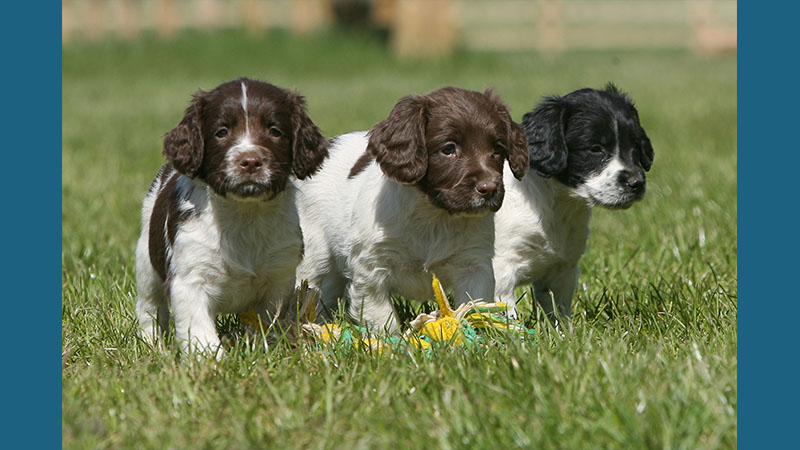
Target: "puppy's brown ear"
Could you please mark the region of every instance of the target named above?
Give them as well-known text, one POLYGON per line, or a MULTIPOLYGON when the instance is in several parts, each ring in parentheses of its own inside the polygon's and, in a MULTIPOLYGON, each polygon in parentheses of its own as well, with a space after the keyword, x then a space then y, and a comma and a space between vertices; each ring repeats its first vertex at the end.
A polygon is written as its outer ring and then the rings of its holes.
POLYGON ((396 182, 406 185, 415 185, 426 175, 428 158, 425 140, 425 129, 427 121, 427 102, 423 96, 409 96, 401 99, 395 106, 387 118, 374 126, 369 132, 367 151, 374 156, 384 174, 396 182))
POLYGON ((294 91, 290 91, 290 99, 294 105, 291 120, 293 129, 292 133, 293 171, 296 177, 301 180, 311 176, 317 171, 328 154, 329 142, 323 135, 319 129, 311 120, 305 111, 305 101, 303 97, 294 91))
POLYGON ((509 118, 508 131, 509 139, 509 165, 513 174, 518 180, 522 180, 530 166, 530 158, 524 135, 521 126, 509 118))
POLYGON ((530 165, 530 159, 524 135, 520 126, 511 119, 507 106, 502 101, 492 90, 487 90, 483 93, 495 104, 495 109, 505 124, 507 140, 506 144, 507 148, 509 166, 515 177, 520 180, 524 177, 530 165))
POLYGON ((204 142, 200 124, 206 92, 201 90, 194 94, 192 103, 186 110, 184 117, 177 126, 165 135, 163 153, 178 172, 193 178, 197 175, 203 159, 204 142))
POLYGON ((551 177, 565 170, 567 166, 567 149, 564 133, 567 104, 559 97, 554 97, 547 98, 532 111, 523 116, 522 126, 527 142, 530 159, 530 165, 540 176, 551 177))

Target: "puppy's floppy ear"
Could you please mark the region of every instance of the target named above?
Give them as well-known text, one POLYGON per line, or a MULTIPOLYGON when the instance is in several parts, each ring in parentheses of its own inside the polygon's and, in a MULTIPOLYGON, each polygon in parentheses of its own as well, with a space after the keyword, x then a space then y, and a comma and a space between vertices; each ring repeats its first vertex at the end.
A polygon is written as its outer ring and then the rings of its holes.
POLYGON ((633 104, 631 100, 629 100, 637 126, 641 134, 641 138, 639 144, 639 161, 642 167, 645 171, 649 171, 652 165, 654 158, 654 151, 650 140, 643 128, 640 125, 638 112, 633 104))
POLYGON ((525 138, 521 126, 509 118, 507 124, 508 146, 508 160, 511 171, 518 180, 522 180, 527 171, 530 166, 530 156, 527 147, 525 138))
POLYGON ((292 148, 293 170, 296 177, 301 180, 314 174, 328 155, 329 141, 324 137, 319 129, 306 114, 304 97, 294 91, 290 91, 289 96, 292 103, 292 148))
POLYGON ((530 159, 522 129, 518 124, 511 119, 508 109, 498 96, 489 88, 483 93, 495 104, 495 109, 505 123, 506 127, 508 161, 512 172, 518 180, 522 180, 530 165, 530 159))
POLYGON ((367 152, 371 153, 385 175, 398 183, 406 185, 415 185, 424 177, 427 170, 427 150, 425 140, 425 129, 427 121, 427 100, 421 96, 409 96, 401 99, 395 106, 387 118, 374 126, 369 132, 369 138, 367 152))
POLYGON ((649 171, 652 165, 654 158, 654 151, 650 139, 644 134, 642 140, 640 144, 640 150, 639 159, 642 166, 645 171, 649 171))
POLYGON ((200 125, 206 92, 199 90, 193 97, 193 102, 186 110, 184 117, 177 126, 165 135, 163 153, 178 172, 192 178, 196 176, 203 159, 204 142, 200 125))
POLYGON ((550 177, 562 172, 567 166, 567 150, 564 132, 567 104, 562 98, 554 96, 547 98, 535 108, 535 110, 524 115, 522 125, 527 141, 530 158, 530 165, 541 176, 550 177))

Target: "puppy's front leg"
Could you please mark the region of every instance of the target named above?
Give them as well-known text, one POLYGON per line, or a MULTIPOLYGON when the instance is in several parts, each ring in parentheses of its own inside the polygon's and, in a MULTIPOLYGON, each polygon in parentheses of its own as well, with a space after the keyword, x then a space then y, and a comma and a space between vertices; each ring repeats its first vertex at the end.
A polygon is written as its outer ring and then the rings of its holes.
POLYGON ((169 313, 168 302, 164 291, 163 282, 159 285, 155 287, 148 285, 146 281, 142 281, 143 276, 137 276, 139 289, 137 295, 136 312, 139 320, 141 337, 146 342, 154 346, 159 338, 167 332, 169 321, 169 313))
POLYGON ((550 284, 550 288, 553 293, 553 299, 559 315, 565 318, 571 317, 571 307, 579 276, 579 270, 576 265, 561 272, 554 277, 550 284))
POLYGON ((220 340, 216 331, 216 314, 212 308, 212 302, 200 283, 193 283, 176 276, 171 285, 170 298, 175 322, 176 336, 185 352, 199 351, 220 357, 219 352, 220 340))
POLYGON ((472 300, 480 300, 488 302, 492 302, 495 288, 494 274, 491 265, 469 265, 452 276, 455 307, 472 300))
POLYGON ((167 294, 165 288, 164 281, 155 270, 150 260, 147 235, 145 233, 138 241, 136 252, 136 272, 137 294, 136 312, 139 320, 141 336, 145 342, 154 345, 159 338, 168 331, 169 319, 169 311, 167 294))
POLYGON ((156 294, 149 297, 139 292, 136 307, 136 311, 140 326, 140 333, 143 340, 151 345, 156 345, 158 339, 166 333, 168 329, 169 317, 169 312, 166 299, 163 299, 164 294, 156 294))
MULTIPOLYGON (((507 315, 511 320, 518 320, 518 315, 516 306, 515 285, 513 276, 505 276, 507 277, 498 278, 495 283, 494 301, 506 303, 507 309, 507 315)), ((511 271, 503 271, 508 275, 510 275, 511 271)))
POLYGON ((343 296, 345 283, 343 278, 339 275, 329 248, 329 244, 324 233, 314 222, 300 218, 303 224, 304 250, 304 256, 296 270, 296 287, 300 286, 303 281, 307 281, 310 288, 320 292, 317 305, 317 317, 324 322, 329 321, 332 317, 332 313, 336 311, 338 299, 343 296))
POLYGON ((546 315, 557 328, 561 326, 560 322, 568 323, 571 316, 571 306, 572 300, 577 284, 579 272, 576 266, 572 266, 559 272, 554 276, 549 278, 546 282, 541 280, 534 282, 534 297, 536 301, 542 308, 546 315))
POLYGON ((348 295, 350 299, 349 308, 349 313, 352 318, 360 322, 365 326, 369 326, 371 331, 379 333, 393 334, 398 332, 399 328, 398 321, 393 306, 389 290, 379 286, 366 287, 356 279, 348 287, 348 295))
POLYGON ((555 304, 551 296, 550 286, 541 281, 537 281, 533 283, 533 289, 534 299, 536 302, 542 309, 545 313, 546 317, 551 320, 555 320, 555 311, 556 309, 555 304))

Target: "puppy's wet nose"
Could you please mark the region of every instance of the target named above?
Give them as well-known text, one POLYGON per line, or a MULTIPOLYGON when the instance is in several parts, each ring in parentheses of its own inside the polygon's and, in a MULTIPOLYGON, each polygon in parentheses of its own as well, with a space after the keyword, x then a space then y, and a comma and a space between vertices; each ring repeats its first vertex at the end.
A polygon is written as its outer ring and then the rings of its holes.
POLYGON ((645 178, 643 174, 629 171, 625 171, 620 174, 620 183, 627 186, 635 192, 639 192, 643 190, 645 186, 645 178))
POLYGON ((496 193, 498 187, 497 183, 490 181, 482 181, 477 183, 476 188, 477 192, 482 196, 486 198, 490 197, 496 193))
POLYGON ((645 180, 640 177, 639 177, 632 179, 628 180, 628 184, 632 189, 636 191, 640 191, 644 188, 645 184, 645 180))
POLYGON ((251 155, 243 155, 238 161, 239 167, 246 172, 253 173, 261 169, 263 165, 263 160, 257 156, 251 155))

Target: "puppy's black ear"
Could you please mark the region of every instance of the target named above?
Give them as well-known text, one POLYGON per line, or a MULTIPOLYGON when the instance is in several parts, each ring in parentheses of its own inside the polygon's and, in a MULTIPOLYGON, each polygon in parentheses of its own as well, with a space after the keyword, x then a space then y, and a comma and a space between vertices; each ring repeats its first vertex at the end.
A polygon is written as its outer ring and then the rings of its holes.
POLYGON ((303 97, 294 91, 289 91, 290 100, 293 104, 293 108, 291 121, 292 125, 292 143, 293 171, 296 177, 301 180, 314 174, 328 155, 329 141, 324 137, 319 129, 308 116, 305 109, 305 101, 303 97))
POLYGON ((495 104, 495 109, 505 123, 507 142, 504 144, 507 146, 508 160, 511 171, 518 180, 522 179, 526 173, 530 165, 529 155, 522 129, 518 124, 511 119, 507 106, 501 100, 492 90, 487 89, 483 94, 495 104))
POLYGON ((428 158, 425 140, 425 129, 427 121, 427 102, 423 96, 409 96, 401 99, 395 106, 387 118, 374 126, 369 132, 367 151, 374 156, 384 174, 396 182, 406 185, 415 185, 426 175, 428 158))
POLYGON ((532 111, 523 116, 522 126, 527 142, 530 158, 530 165, 540 176, 551 177, 565 170, 567 166, 567 150, 564 132, 567 104, 562 98, 553 96, 547 98, 532 111))
POLYGON ((645 133, 642 140, 640 144, 640 152, 639 159, 642 166, 645 171, 649 171, 652 165, 654 158, 654 151, 651 142, 645 133))
POLYGON ((163 153, 178 172, 193 178, 197 175, 203 159, 204 142, 200 125, 206 92, 200 90, 194 96, 192 104, 187 108, 184 117, 177 126, 165 135, 163 153))

